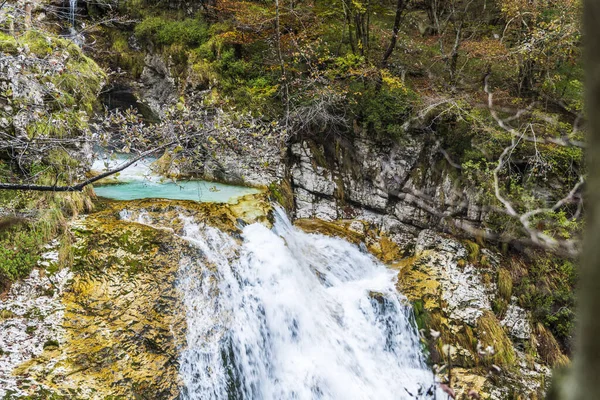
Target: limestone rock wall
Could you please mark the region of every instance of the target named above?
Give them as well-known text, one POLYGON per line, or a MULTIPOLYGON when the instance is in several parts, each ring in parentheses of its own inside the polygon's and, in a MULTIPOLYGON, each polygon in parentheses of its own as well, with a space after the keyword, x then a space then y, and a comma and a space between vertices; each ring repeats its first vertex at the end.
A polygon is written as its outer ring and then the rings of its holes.
POLYGON ((289 146, 287 163, 294 200, 293 212, 297 218, 318 218, 327 221, 352 218, 368 222, 375 225, 388 234, 401 246, 414 245, 418 233, 424 228, 441 227, 439 218, 414 204, 418 199, 412 193, 418 193, 433 199, 440 211, 459 206, 459 196, 466 195, 470 200, 457 217, 476 224, 483 216, 474 204, 478 194, 457 186, 452 177, 453 171, 426 136, 414 134, 401 142, 375 141, 358 135, 342 146, 340 142, 332 144, 325 144, 310 140, 302 140, 289 146))

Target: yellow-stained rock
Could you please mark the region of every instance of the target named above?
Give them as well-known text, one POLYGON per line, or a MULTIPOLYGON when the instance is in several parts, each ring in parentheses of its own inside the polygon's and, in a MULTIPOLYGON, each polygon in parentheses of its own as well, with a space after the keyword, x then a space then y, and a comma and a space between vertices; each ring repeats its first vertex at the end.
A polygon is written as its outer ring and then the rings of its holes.
MULTIPOLYGON (((180 351, 185 345, 185 314, 176 283, 181 257, 199 254, 187 242, 175 235, 183 226, 181 218, 192 217, 198 222, 204 222, 231 233, 238 232, 241 223, 268 222, 270 205, 265 195, 251 195, 230 204, 199 203, 187 201, 169 201, 143 200, 127 202, 108 201, 100 205, 100 211, 79 220, 73 227, 77 239, 73 271, 74 277, 62 300, 65 309, 62 333, 55 345, 47 346, 42 354, 18 367, 15 374, 32 378, 54 395, 89 399, 119 398, 174 399, 178 397, 181 384, 178 372, 180 351), (120 212, 126 208, 131 215, 144 213, 149 223, 139 223, 121 219, 120 212)), ((36 394, 36 386, 31 386, 32 395, 36 394)))
POLYGON ((363 242, 369 251, 383 262, 387 264, 399 261, 402 257, 402 249, 384 233, 374 229, 371 229, 368 223, 358 220, 347 220, 325 221, 318 219, 298 219, 294 221, 294 225, 306 232, 311 233, 319 233, 324 235, 343 238, 348 241, 357 244, 363 242))

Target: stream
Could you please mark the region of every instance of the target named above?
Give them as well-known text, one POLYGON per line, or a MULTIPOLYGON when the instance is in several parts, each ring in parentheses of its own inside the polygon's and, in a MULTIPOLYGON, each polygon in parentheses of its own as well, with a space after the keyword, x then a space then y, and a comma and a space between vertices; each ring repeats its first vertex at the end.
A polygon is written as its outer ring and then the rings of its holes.
POLYGON ((341 239, 305 233, 292 226, 283 211, 277 208, 273 230, 257 223, 244 227, 241 244, 222 232, 186 219, 183 238, 195 245, 211 267, 191 259, 182 261, 180 268, 180 286, 186 308, 187 347, 181 355, 180 372, 184 382, 183 398, 191 400, 210 399, 367 399, 390 400, 435 398, 434 376, 424 363, 417 331, 411 322, 412 311, 406 300, 395 288, 395 273, 355 246, 341 239))

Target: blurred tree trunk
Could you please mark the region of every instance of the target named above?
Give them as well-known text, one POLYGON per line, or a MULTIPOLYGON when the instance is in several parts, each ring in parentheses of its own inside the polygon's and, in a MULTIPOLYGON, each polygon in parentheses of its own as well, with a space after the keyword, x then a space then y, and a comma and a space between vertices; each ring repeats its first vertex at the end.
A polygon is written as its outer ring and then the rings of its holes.
POLYGON ((578 323, 574 364, 570 381, 562 390, 570 400, 585 400, 600 399, 600 331, 600 168, 600 0, 585 0, 584 17, 584 40, 586 48, 585 60, 586 72, 586 107, 589 120, 588 149, 587 155, 588 173, 586 211, 587 215, 584 251, 581 262, 581 270, 579 288, 578 323))
POLYGON ((27 1, 24 8, 25 14, 25 22, 24 20, 25 29, 28 30, 31 28, 32 20, 32 10, 33 6, 31 2, 27 1))

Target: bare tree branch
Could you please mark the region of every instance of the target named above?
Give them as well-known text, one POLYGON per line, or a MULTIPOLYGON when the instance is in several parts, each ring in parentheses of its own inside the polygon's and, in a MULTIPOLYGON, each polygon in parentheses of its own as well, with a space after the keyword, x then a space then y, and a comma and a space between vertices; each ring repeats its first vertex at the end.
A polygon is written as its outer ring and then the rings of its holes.
POLYGON ((82 191, 87 186, 102 179, 115 174, 124 170, 138 161, 175 143, 176 142, 171 142, 142 153, 136 157, 116 168, 112 169, 94 177, 77 184, 64 186, 48 185, 22 184, 18 184, 0 183, 0 189, 7 190, 45 191, 48 192, 69 192, 82 191))
POLYGON ((542 137, 542 138, 531 136, 521 135, 518 131, 507 124, 508 122, 521 117, 521 116, 529 111, 532 105, 526 109, 520 110, 513 116, 507 119, 500 118, 494 107, 493 98, 493 94, 489 88, 489 80, 490 74, 486 74, 484 81, 484 90, 488 97, 488 103, 487 105, 493 118, 499 126, 514 137, 518 137, 523 140, 536 143, 552 144, 569 147, 585 148, 585 143, 581 141, 571 139, 567 135, 560 138, 548 137, 542 137))

